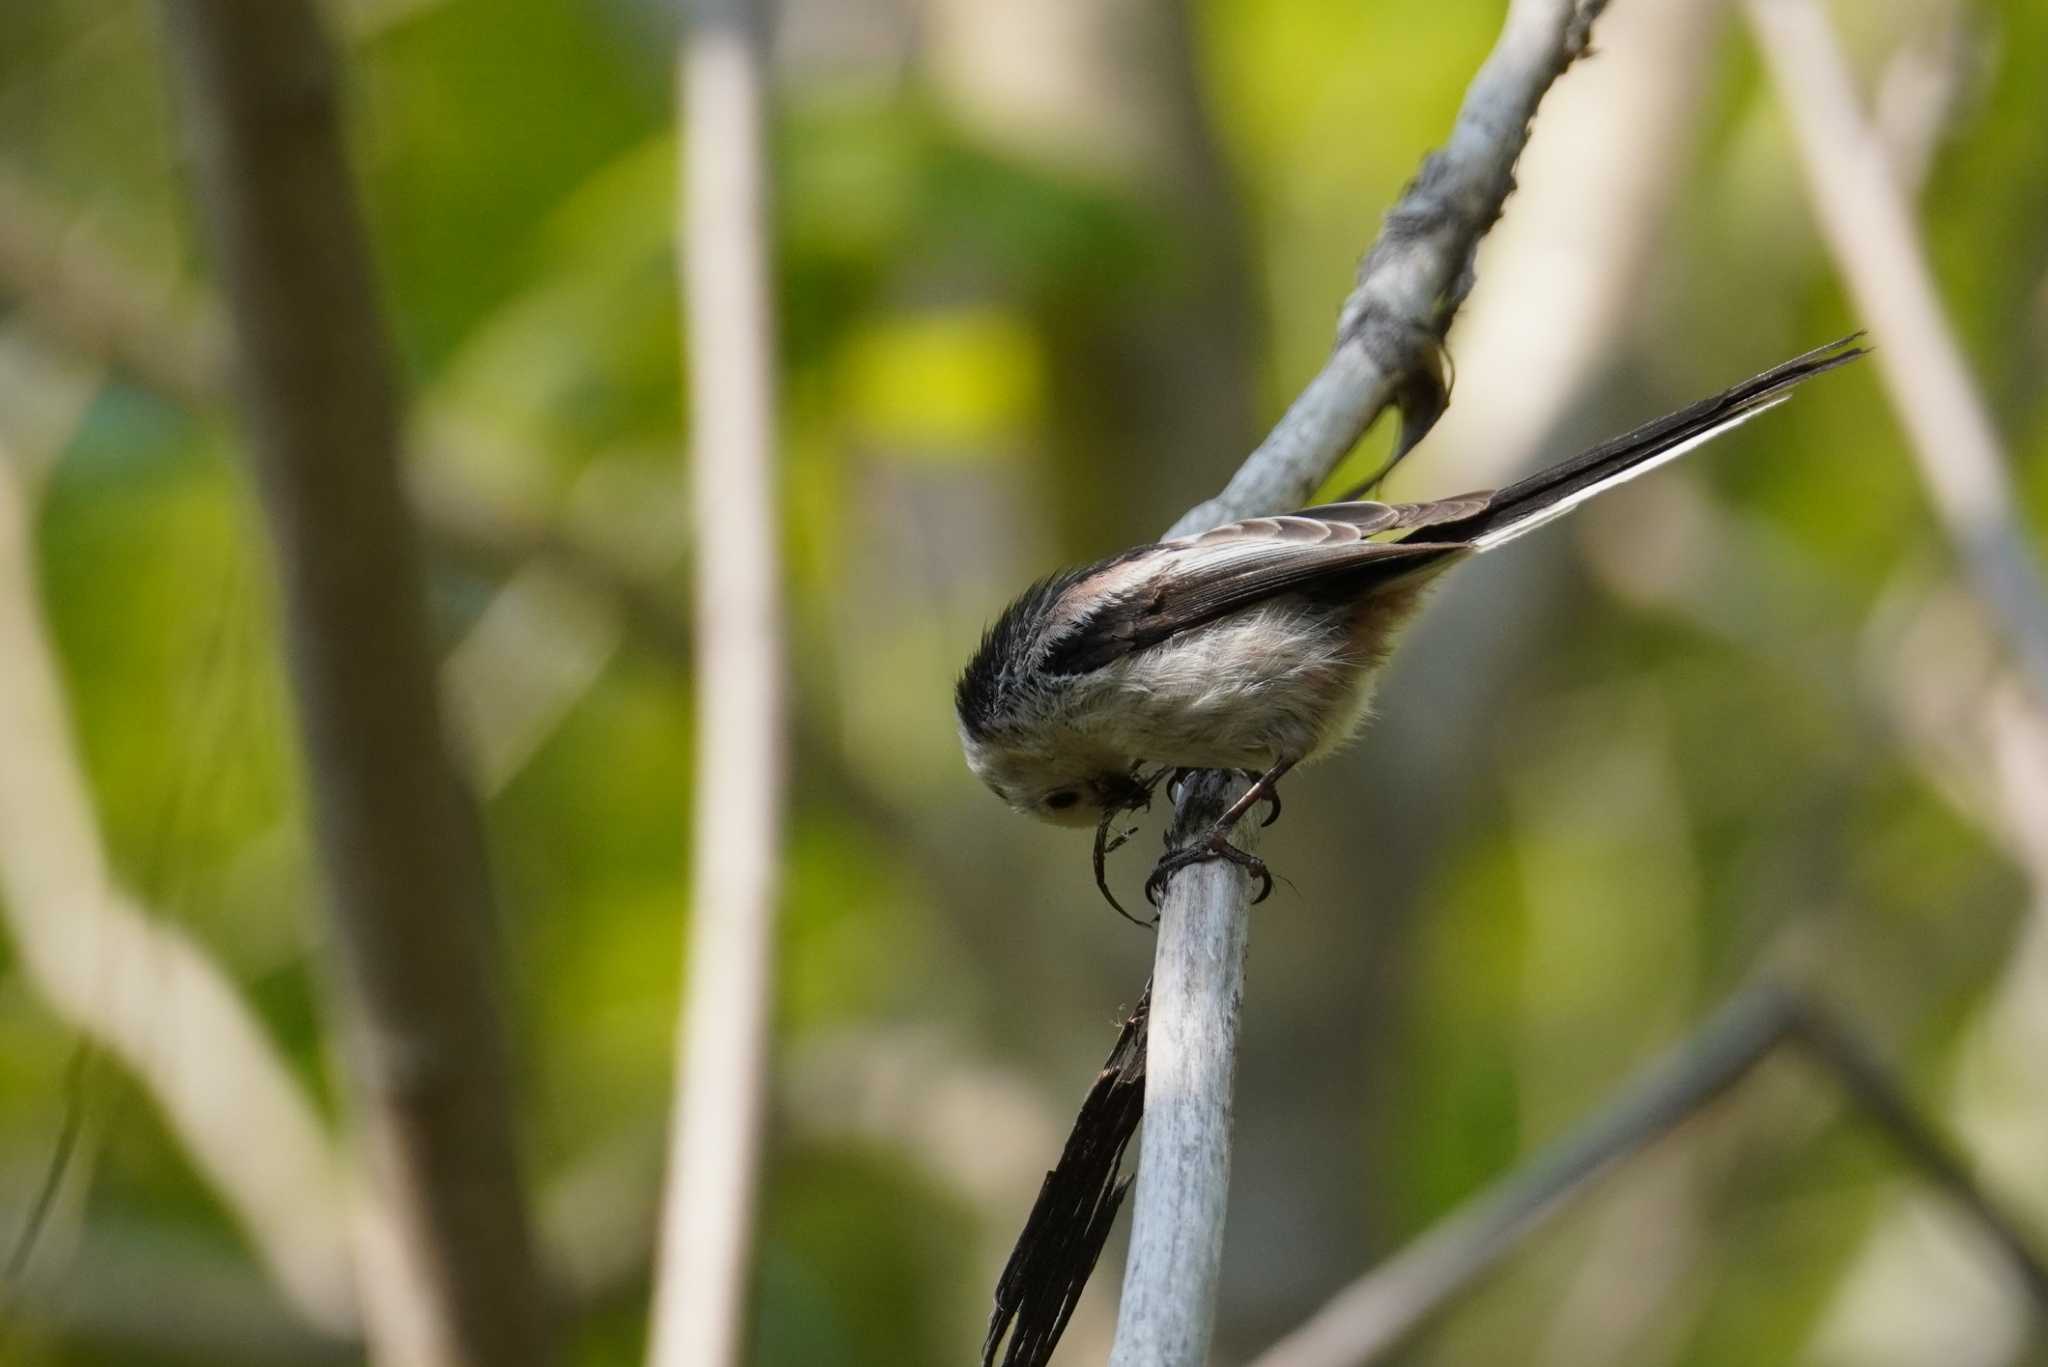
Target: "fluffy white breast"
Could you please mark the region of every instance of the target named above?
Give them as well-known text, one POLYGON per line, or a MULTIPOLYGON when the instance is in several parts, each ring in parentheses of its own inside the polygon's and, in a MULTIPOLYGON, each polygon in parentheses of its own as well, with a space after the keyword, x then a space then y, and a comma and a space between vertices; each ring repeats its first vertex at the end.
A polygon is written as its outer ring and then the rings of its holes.
POLYGON ((1370 694, 1369 671, 1350 649, 1340 615, 1290 596, 1244 610, 1140 651, 1105 668, 1091 687, 1088 710, 1096 727, 1114 733, 1121 747, 1150 761, 1180 765, 1263 769, 1283 759, 1310 759, 1345 738, 1362 715, 1370 694))

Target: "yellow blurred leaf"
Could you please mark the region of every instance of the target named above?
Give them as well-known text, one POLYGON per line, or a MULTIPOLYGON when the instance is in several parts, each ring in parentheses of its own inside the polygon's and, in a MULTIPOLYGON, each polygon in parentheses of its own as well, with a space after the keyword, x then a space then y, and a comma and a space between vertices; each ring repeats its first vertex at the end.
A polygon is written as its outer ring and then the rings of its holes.
POLYGON ((931 455, 957 456, 982 454, 1007 443, 1039 414, 1043 391, 1043 365, 1036 337, 1021 320, 993 309, 980 308, 885 318, 855 335, 847 345, 841 374, 847 414, 862 436, 895 448, 931 455))

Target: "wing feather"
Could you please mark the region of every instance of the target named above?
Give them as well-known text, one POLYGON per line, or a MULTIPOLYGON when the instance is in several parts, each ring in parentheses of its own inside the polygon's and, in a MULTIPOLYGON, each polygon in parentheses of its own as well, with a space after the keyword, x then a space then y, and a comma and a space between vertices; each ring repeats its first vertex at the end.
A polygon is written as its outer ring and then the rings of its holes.
POLYGON ((1151 547, 1138 555, 1123 557, 1078 580, 1064 595, 1063 628, 1047 653, 1046 666, 1056 672, 1085 674, 1130 653, 1284 593, 1321 591, 1355 596, 1458 554, 1464 547, 1454 544, 1369 540, 1372 531, 1397 529, 1402 508, 1372 504, 1378 510, 1343 519, 1299 514, 1247 520, 1151 547))
POLYGON ((1413 530, 1470 516, 1488 506, 1490 494, 1485 491, 1417 503, 1389 504, 1363 501, 1323 505, 1304 509, 1290 516, 1329 522, 1345 522, 1360 526, 1370 533, 1413 530))

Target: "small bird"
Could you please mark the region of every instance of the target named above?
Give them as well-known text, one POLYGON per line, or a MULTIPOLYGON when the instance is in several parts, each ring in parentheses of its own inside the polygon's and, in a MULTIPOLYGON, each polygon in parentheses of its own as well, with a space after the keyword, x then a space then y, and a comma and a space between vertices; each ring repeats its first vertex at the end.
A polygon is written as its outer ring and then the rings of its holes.
POLYGON ((1153 901, 1171 870, 1204 858, 1231 858, 1271 883, 1262 863, 1226 841, 1232 825, 1262 800, 1278 801, 1274 784, 1294 766, 1324 757, 1353 737, 1367 717, 1376 677, 1428 586, 1453 565, 1499 547, 1785 401, 1794 386, 1866 354, 1855 335, 1808 353, 1497 491, 1408 504, 1349 500, 1245 521, 1132 549, 1040 580, 1015 600, 988 629, 956 686, 956 714, 967 765, 995 794, 1019 811, 1065 826, 1095 825, 1098 884, 1108 827, 1118 814, 1146 805, 1159 778, 1174 769, 1234 769, 1258 779, 1221 818, 1207 840, 1163 859, 1146 886, 1153 901))

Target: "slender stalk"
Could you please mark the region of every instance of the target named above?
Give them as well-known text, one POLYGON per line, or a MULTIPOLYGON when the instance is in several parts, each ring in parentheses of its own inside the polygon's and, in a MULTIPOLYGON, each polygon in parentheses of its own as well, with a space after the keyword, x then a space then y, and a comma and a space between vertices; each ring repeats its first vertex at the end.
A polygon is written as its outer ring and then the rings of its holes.
POLYGON ((1849 1027, 1805 995, 1765 985, 1740 994, 1580 1129, 1461 1207, 1391 1258, 1357 1279, 1302 1325, 1255 1359, 1251 1367, 1361 1367, 1395 1352, 1615 1169, 1709 1106, 1787 1044, 1797 1045, 1890 1140, 1903 1158, 1986 1231, 2040 1310, 2048 1313, 2048 1270, 2013 1217, 1980 1185, 1941 1134, 1917 1112, 1902 1088, 1849 1027))
POLYGON ((698 710, 690 940, 650 1361, 663 1367, 727 1367, 742 1354, 767 1077, 784 758, 783 656, 774 484, 774 333, 768 246, 764 94, 765 46, 760 17, 748 0, 703 0, 694 8, 682 55, 683 198, 679 218, 693 426, 698 710))
POLYGON ((2003 1256, 2040 1317, 2048 1317, 2048 1272, 2021 1223, 1981 1184, 1944 1135, 1919 1112, 1891 1072, 1856 1032, 1829 1012, 1803 999, 1792 1014, 1791 1031, 1811 1060, 1833 1075, 1860 1110, 1878 1125, 1902 1157, 1970 1217, 2003 1256))
POLYGON ((399 486, 400 403, 368 247, 343 150, 332 49, 308 0, 166 0, 164 9, 215 262, 225 283, 249 438, 282 583, 290 658, 342 983, 351 1070, 371 1174, 391 1218, 365 1262, 371 1342, 387 1359, 518 1367, 547 1360, 545 1303, 524 1206, 494 974, 490 889, 476 816, 447 752, 424 607, 418 538, 399 486))
POLYGON ((1648 1075, 1573 1134, 1434 1225, 1412 1243, 1344 1289, 1313 1316, 1254 1360, 1253 1367, 1356 1367, 1395 1350, 1565 1208, 1571 1198, 1722 1094, 1772 1051, 1785 1036, 1791 1014, 1784 994, 1765 989, 1739 996, 1652 1069, 1648 1075))
MULTIPOLYGON (((1143 1128, 1128 1261, 1110 1367, 1166 1363, 1201 1364, 1208 1356, 1221 1255, 1231 1147, 1231 1103, 1248 931, 1249 876, 1228 862, 1196 864, 1174 883, 1181 894, 1176 914, 1161 913, 1151 1003, 1152 1019, 1170 1018, 1176 1025, 1167 1040, 1148 1035, 1143 1128)), ((1171 843, 1178 846, 1203 840, 1243 784, 1220 774, 1205 773, 1190 779, 1178 802, 1171 843)))
MULTIPOLYGON (((1337 343, 1327 363, 1219 495, 1189 511, 1169 534, 1189 533, 1238 517, 1279 512, 1303 503, 1388 405, 1402 405, 1405 443, 1420 437, 1446 398, 1434 364, 1442 337, 1471 285, 1476 246, 1499 216, 1538 103, 1555 79, 1584 51, 1603 0, 1514 0, 1495 48, 1471 84, 1446 146, 1432 155, 1387 218, 1340 313, 1337 343)), ((1237 870, 1196 864, 1169 881, 1162 901, 1148 1057, 1147 1110, 1128 1259, 1112 1362, 1118 1367, 1194 1367, 1205 1358, 1213 1321, 1215 1278, 1228 1185, 1231 1092, 1251 882, 1237 870), (1183 985, 1169 993, 1170 974, 1183 985)), ((1215 799, 1215 783, 1192 780, 1183 786, 1182 803, 1207 805, 1215 799)), ((1184 837, 1199 829, 1183 807, 1174 822, 1184 837)))

